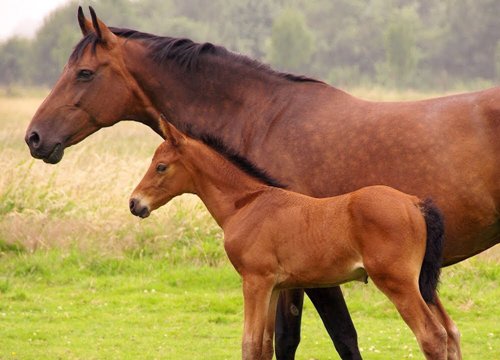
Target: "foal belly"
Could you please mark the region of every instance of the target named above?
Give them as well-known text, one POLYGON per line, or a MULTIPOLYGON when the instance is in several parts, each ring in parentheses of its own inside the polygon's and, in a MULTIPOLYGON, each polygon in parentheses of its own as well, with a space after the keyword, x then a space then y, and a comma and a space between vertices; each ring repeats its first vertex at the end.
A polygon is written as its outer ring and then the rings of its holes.
POLYGON ((361 262, 352 262, 342 265, 333 263, 329 266, 317 266, 317 264, 312 264, 301 269, 296 269, 289 271, 285 271, 279 280, 278 287, 283 288, 308 288, 329 287, 352 281, 367 281, 367 274, 361 262))

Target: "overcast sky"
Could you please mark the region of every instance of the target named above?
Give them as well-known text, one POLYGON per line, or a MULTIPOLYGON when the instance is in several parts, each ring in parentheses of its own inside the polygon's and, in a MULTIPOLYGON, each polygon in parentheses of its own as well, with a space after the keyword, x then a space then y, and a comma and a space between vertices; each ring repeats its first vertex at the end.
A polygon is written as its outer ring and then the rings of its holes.
POLYGON ((0 40, 3 40, 15 34, 27 36, 32 36, 41 25, 45 16, 49 14, 53 10, 62 4, 69 2, 71 0, 0 0, 0 11, 1 15, 0 28, 0 40))

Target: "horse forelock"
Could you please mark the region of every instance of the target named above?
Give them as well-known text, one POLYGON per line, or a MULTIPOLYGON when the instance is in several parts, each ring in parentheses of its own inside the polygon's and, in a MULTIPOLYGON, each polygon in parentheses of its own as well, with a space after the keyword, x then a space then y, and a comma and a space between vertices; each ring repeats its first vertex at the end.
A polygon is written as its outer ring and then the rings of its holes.
MULTIPOLYGON (((222 59, 239 63, 265 73, 271 74, 293 82, 322 82, 305 76, 281 72, 273 70, 270 66, 243 55, 232 52, 223 47, 208 42, 202 43, 198 43, 186 38, 165 37, 130 29, 110 27, 109 29, 117 36, 123 38, 131 40, 142 40, 146 44, 149 51, 149 56, 158 64, 163 65, 169 60, 173 61, 186 71, 195 71, 200 60, 204 55, 211 54, 215 55, 222 59)), ((87 46, 92 45, 92 50, 95 54, 96 45, 101 41, 93 31, 82 38, 75 47, 70 57, 70 62, 75 62, 81 58, 87 46)))
POLYGON ((75 46, 69 58, 69 63, 73 63, 81 59, 83 55, 86 48, 90 45, 92 46, 92 52, 95 53, 97 45, 100 41, 98 37, 94 32, 90 32, 81 39, 75 46))

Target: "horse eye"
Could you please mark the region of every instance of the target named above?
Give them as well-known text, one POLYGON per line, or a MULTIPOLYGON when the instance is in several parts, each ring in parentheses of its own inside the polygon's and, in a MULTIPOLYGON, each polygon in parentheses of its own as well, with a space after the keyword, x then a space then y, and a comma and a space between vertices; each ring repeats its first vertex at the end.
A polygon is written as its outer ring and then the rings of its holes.
POLYGON ((167 170, 168 166, 164 164, 161 163, 156 166, 156 171, 159 173, 163 173, 167 170))
POLYGON ((78 71, 77 79, 83 81, 88 81, 92 79, 94 74, 94 72, 90 70, 86 69, 85 69, 78 71))

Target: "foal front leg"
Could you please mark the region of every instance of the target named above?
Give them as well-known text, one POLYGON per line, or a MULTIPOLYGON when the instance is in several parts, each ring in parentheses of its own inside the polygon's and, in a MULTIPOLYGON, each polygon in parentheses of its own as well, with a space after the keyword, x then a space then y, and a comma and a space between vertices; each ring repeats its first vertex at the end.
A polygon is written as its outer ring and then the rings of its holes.
POLYGON ((275 288, 272 292, 270 300, 266 322, 264 334, 263 338, 262 359, 265 360, 272 360, 274 352, 273 347, 273 340, 275 328, 276 316, 276 312, 278 300, 279 294, 280 296, 280 291, 275 288))
POLYGON ((271 297, 273 290, 274 284, 273 280, 267 278, 262 276, 243 276, 243 283, 244 307, 244 324, 242 344, 242 360, 263 360, 263 348, 264 336, 270 304, 271 297))

